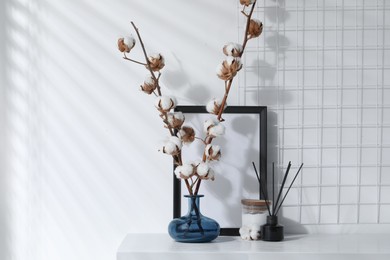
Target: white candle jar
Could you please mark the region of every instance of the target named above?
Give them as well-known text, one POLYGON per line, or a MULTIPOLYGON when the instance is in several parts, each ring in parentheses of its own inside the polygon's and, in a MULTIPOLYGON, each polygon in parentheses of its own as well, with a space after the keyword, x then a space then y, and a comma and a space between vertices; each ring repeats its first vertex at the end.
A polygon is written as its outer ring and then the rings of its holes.
POLYGON ((242 239, 247 240, 259 240, 261 237, 261 226, 266 223, 266 218, 268 215, 266 200, 244 199, 241 200, 242 208, 242 225, 239 231, 242 239))

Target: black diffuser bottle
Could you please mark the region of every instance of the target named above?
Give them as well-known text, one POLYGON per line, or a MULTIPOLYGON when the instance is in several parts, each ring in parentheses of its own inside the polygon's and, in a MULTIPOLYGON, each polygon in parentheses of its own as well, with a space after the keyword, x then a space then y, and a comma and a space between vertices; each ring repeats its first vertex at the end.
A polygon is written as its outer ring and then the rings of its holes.
POLYGON ((266 224, 262 225, 261 228, 262 239, 265 241, 282 241, 284 238, 284 229, 283 225, 278 224, 278 217, 273 215, 269 216, 267 216, 267 220, 266 224))
MULTIPOLYGON (((273 198, 272 208, 268 207, 269 214, 266 220, 266 224, 261 226, 261 236, 264 241, 274 241, 272 242, 282 241, 284 238, 284 227, 278 223, 278 217, 277 215, 291 187, 299 173, 302 168, 303 164, 302 163, 287 191, 280 202, 281 195, 291 166, 291 162, 289 162, 287 169, 282 182, 281 187, 278 193, 278 196, 275 203, 275 182, 274 165, 273 163, 272 190, 272 200, 273 198)), ((265 191, 265 197, 268 202, 268 195, 265 191)))

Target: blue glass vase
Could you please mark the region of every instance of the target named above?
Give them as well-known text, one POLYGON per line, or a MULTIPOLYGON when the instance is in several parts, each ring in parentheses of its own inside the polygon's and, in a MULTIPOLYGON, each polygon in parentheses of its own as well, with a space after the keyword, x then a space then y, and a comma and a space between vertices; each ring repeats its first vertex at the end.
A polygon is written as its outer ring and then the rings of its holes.
POLYGON ((169 235, 177 242, 194 243, 198 243, 209 242, 213 240, 218 237, 220 231, 220 227, 218 223, 214 220, 210 218, 203 216, 200 211, 199 202, 200 198, 204 196, 202 195, 192 196, 186 195, 185 196, 188 200, 188 212, 186 215, 179 218, 176 218, 171 221, 168 228, 169 235))

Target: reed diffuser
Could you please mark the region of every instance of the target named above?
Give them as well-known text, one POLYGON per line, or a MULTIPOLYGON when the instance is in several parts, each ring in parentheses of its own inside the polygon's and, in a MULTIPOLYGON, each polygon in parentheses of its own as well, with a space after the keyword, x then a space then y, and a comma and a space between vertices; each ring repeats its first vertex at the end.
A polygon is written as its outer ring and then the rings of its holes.
MULTIPOLYGON (((275 177, 274 162, 272 165, 272 208, 269 203, 266 203, 269 215, 268 215, 266 220, 266 224, 261 226, 261 233, 263 241, 280 241, 284 239, 284 227, 278 223, 278 219, 277 215, 282 206, 285 199, 297 177, 303 166, 303 162, 301 165, 295 175, 286 192, 282 198, 282 192, 286 183, 287 178, 291 167, 291 160, 288 165, 285 173, 283 177, 282 183, 277 195, 276 202, 275 199, 275 177)), ((259 182, 263 196, 267 202, 269 201, 268 193, 266 188, 266 184, 259 182)), ((257 176, 258 175, 257 170, 254 164, 253 165, 257 176)))

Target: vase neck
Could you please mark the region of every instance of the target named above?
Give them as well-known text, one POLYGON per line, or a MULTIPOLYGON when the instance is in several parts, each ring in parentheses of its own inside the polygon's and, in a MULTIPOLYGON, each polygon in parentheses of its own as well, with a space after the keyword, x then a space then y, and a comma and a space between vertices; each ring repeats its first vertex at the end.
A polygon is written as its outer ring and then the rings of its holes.
POLYGON ((204 196, 202 195, 191 196, 187 195, 185 196, 188 200, 188 215, 200 215, 200 198, 204 196))

